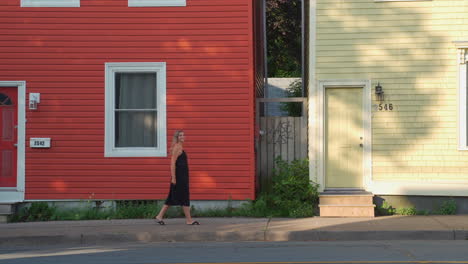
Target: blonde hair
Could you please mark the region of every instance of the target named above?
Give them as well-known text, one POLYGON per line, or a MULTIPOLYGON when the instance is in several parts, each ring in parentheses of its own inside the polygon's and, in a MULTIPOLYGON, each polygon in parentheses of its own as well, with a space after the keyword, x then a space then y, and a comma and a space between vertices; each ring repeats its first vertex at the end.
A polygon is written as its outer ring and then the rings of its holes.
POLYGON ((178 138, 181 133, 185 133, 184 132, 183 130, 176 130, 173 136, 172 143, 170 149, 170 153, 172 153, 173 149, 175 145, 175 144, 179 143, 179 142, 178 138))

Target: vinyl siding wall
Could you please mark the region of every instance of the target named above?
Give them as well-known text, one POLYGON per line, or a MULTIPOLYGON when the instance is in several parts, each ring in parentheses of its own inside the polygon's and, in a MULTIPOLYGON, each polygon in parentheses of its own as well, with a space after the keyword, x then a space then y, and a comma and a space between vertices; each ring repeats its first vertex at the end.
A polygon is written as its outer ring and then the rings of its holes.
POLYGON ((254 199, 253 102, 254 98, 253 77, 252 4, 250 0, 187 0, 187 7, 127 7, 127 0, 81 0, 81 8, 20 8, 20 0, 1 0, 0 5, 0 80, 26 80, 28 92, 42 93, 38 111, 27 110, 26 141, 31 137, 51 137, 52 148, 39 150, 26 147, 26 200, 59 199, 161 199, 166 197, 170 181, 169 158, 104 158, 104 63, 109 62, 167 62, 167 133, 168 147, 175 129, 184 129, 186 133, 186 147, 190 168, 191 198, 196 200, 254 199))
POLYGON ((316 80, 335 79, 365 79, 372 80, 372 94, 379 81, 385 93, 385 103, 394 105, 393 111, 377 111, 375 98, 373 93, 372 128, 372 180, 377 181, 411 181, 424 183, 437 182, 454 183, 461 182, 466 184, 468 180, 468 151, 458 151, 457 138, 457 110, 458 72, 457 51, 453 41, 468 40, 468 0, 444 0, 397 2, 376 2, 372 0, 317 0, 316 80))

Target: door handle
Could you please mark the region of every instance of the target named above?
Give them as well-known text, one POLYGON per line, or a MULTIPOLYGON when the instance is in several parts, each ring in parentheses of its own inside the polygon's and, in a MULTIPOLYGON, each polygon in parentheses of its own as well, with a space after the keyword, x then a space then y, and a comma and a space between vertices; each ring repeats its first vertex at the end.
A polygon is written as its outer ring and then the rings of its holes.
POLYGON ((359 145, 362 149, 363 145, 361 142, 359 145))
POLYGON ((17 148, 18 146, 18 144, 17 143, 12 144, 15 145, 13 146, 17 148))

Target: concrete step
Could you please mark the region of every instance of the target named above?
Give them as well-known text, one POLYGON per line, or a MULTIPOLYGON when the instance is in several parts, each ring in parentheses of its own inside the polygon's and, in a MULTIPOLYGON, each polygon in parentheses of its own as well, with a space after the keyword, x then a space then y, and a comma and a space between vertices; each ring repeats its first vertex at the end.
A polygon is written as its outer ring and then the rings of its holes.
POLYGON ((331 192, 324 192, 319 195, 319 200, 320 216, 325 217, 375 217, 374 210, 375 206, 373 203, 373 194, 368 192, 362 191, 335 191, 331 192))
POLYGON ((374 211, 375 205, 363 204, 346 205, 338 204, 330 204, 326 205, 319 205, 320 211, 320 216, 323 217, 375 217, 374 211))
POLYGON ((373 195, 366 194, 362 195, 348 195, 341 194, 337 195, 320 195, 320 205, 338 205, 336 204, 345 205, 361 204, 364 205, 372 205, 373 203, 373 195))

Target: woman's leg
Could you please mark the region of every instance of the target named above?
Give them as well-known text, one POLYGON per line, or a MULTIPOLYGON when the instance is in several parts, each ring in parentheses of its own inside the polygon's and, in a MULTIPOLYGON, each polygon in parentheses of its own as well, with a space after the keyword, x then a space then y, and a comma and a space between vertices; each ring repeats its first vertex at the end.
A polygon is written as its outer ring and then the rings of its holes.
POLYGON ((183 211, 185 215, 186 220, 186 224, 192 224, 193 222, 190 212, 190 206, 183 206, 183 211))
POLYGON ((155 218, 159 220, 162 220, 163 219, 165 214, 170 206, 165 204, 164 204, 159 213, 155 218))

